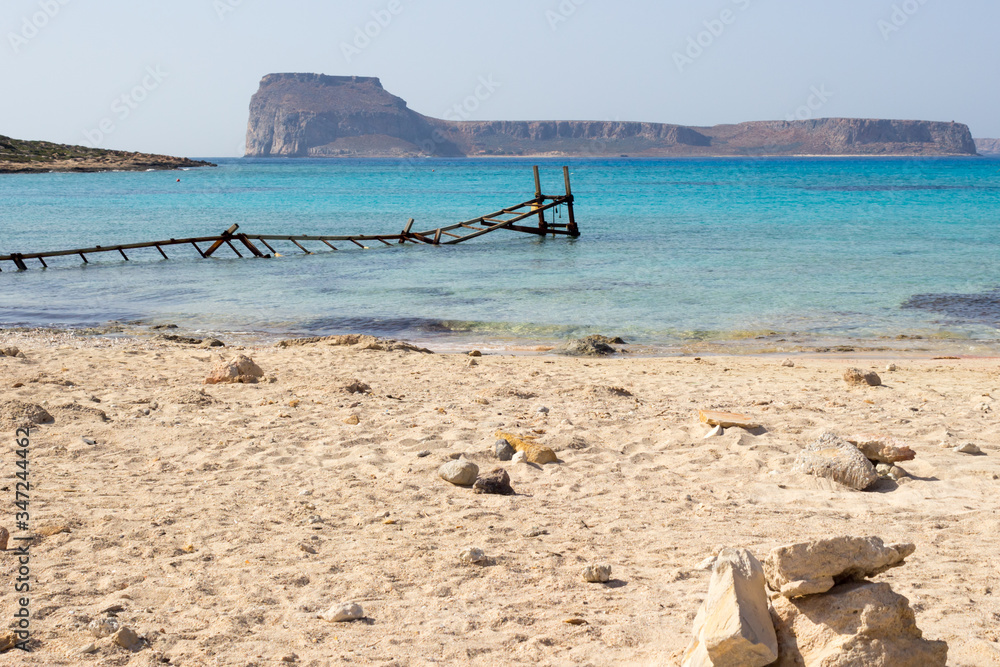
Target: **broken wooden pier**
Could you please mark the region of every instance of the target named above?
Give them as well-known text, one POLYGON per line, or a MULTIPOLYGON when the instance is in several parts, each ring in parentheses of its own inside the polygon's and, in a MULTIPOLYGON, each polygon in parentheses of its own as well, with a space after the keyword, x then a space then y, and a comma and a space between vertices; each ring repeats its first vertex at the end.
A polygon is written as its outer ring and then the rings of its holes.
POLYGON ((27 260, 38 260, 43 268, 48 268, 46 258, 79 256, 84 264, 89 263, 87 256, 102 253, 118 253, 125 262, 130 260, 125 250, 155 249, 163 259, 170 259, 163 248, 174 246, 193 246, 201 258, 208 258, 225 245, 239 257, 244 257, 240 247, 252 257, 267 258, 280 255, 272 243, 286 242, 293 244, 301 253, 314 254, 302 243, 315 241, 325 245, 319 249, 330 252, 340 250, 334 243, 347 244, 367 249, 366 242, 375 242, 390 246, 411 243, 421 245, 455 245, 498 230, 507 230, 542 236, 550 235, 576 237, 580 235, 575 219, 568 166, 563 168, 565 195, 546 195, 542 193, 539 170, 536 165, 533 169, 535 182, 535 197, 529 200, 474 219, 420 232, 412 231, 415 220, 411 218, 399 234, 353 235, 297 235, 251 234, 239 231, 239 225, 235 224, 219 235, 92 247, 66 250, 0 255, 0 261, 10 261, 20 272, 28 269, 27 260), (565 224, 555 222, 554 209, 566 206, 567 216, 565 224), (210 244, 205 250, 198 244, 210 244), (545 213, 553 211, 547 220, 545 213))

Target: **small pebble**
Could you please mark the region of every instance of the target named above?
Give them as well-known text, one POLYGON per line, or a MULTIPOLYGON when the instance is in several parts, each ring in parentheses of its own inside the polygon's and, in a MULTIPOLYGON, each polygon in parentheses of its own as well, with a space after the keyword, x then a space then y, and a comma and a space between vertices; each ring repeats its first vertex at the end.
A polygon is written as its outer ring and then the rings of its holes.
POLYGON ((610 579, 612 569, 610 565, 606 564, 588 565, 583 569, 582 574, 584 581, 591 583, 607 583, 610 579))
POLYGON ((515 464, 523 463, 527 463, 527 456, 524 451, 515 453, 510 461, 515 464))
POLYGON ((482 353, 478 350, 474 350, 470 352, 469 351, 468 356, 473 357, 482 357, 482 353))
POLYGON ((515 495, 515 492, 511 486, 509 474, 502 468, 498 468, 476 479, 473 485, 473 493, 504 495, 515 495))
POLYGON ((477 360, 475 359, 469 359, 466 364, 467 367, 475 367, 479 365, 477 360))
POLYGON ((707 571, 712 570, 717 559, 717 556, 709 556, 702 561, 697 565, 695 569, 701 571, 707 571))
POLYGON ((537 408, 536 412, 542 414, 546 414, 550 412, 549 408, 544 406, 539 406, 541 407, 537 408))
POLYGON ((331 622, 348 622, 357 620, 364 617, 364 613, 362 607, 355 603, 343 603, 345 604, 336 605, 326 612, 320 615, 321 619, 331 622))
POLYGON ((97 444, 96 440, 86 437, 81 437, 82 442, 85 444, 90 445, 92 446, 97 444))
POLYGON ((309 496, 313 495, 313 491, 308 489, 304 489, 300 491, 298 495, 301 496, 309 496))
POLYGON ((459 560, 467 564, 481 564, 486 562, 487 558, 483 550, 477 547, 468 547, 459 552, 459 560))
POLYGON ((725 431, 722 426, 716 426, 709 432, 705 435, 703 439, 708 439, 724 435, 725 431))
POLYGON ((418 451, 417 456, 419 458, 424 458, 430 456, 431 452, 428 450, 423 450, 419 452, 418 451))
POLYGON ((112 635, 119 630, 120 625, 117 619, 110 617, 95 619, 88 624, 88 630, 92 636, 98 639, 112 635))
POLYGON ((972 443, 965 443, 954 448, 954 452, 972 455, 980 455, 984 452, 976 445, 972 443))
POLYGON ((98 648, 95 643, 89 643, 79 649, 79 654, 91 654, 97 652, 98 648))
POLYGON ((117 645, 128 650, 133 651, 141 647, 142 641, 138 634, 129 627, 123 626, 112 636, 112 642, 117 645))
POLYGON ((898 368, 896 364, 889 363, 885 368, 886 372, 894 372, 898 370, 898 368))
POLYGON ((318 551, 310 545, 306 544, 300 544, 300 549, 306 553, 315 555, 318 551))
POLYGON ((351 425, 357 425, 361 422, 357 415, 352 415, 342 420, 344 424, 351 425))
POLYGON ((293 663, 298 660, 298 656, 293 653, 281 657, 280 661, 286 663, 293 663))
POLYGON ((781 366, 784 367, 788 367, 790 368, 795 366, 794 362, 790 359, 786 359, 782 361, 781 366))

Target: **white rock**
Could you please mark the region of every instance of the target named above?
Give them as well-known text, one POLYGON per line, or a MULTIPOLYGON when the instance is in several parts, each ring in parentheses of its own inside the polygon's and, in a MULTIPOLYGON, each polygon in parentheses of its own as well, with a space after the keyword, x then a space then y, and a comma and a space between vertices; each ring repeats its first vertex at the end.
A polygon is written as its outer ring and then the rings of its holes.
POLYGON ((584 580, 590 583, 605 583, 609 581, 612 569, 610 565, 606 564, 587 565, 582 572, 582 576, 584 580))
POLYGON ((477 547, 468 547, 459 552, 459 560, 467 564, 481 564, 486 562, 487 558, 483 550, 477 547))
POLYGON ((525 452, 522 451, 515 453, 511 460, 515 464, 523 464, 527 462, 527 456, 525 452))
POLYGON ((355 603, 346 603, 335 605, 326 612, 320 615, 321 619, 331 622, 348 622, 357 620, 364 617, 364 613, 362 607, 355 603))
POLYGON ((885 370, 888 372, 894 372, 898 370, 898 368, 896 364, 891 363, 886 366, 885 370))
POLYGON ((781 364, 782 367, 788 367, 790 368, 795 366, 794 362, 793 361, 789 359, 785 359, 781 364))
POLYGON ((110 617, 93 619, 87 627, 91 635, 98 639, 112 635, 120 629, 120 623, 116 618, 110 617))
POLYGON ((725 429, 721 426, 716 426, 702 438, 704 439, 709 439, 720 436, 724 435, 725 429))
POLYGON ((79 653, 84 654, 89 654, 97 652, 98 648, 95 643, 89 643, 79 649, 79 653))
POLYGON ((479 472, 478 466, 470 461, 464 460, 455 460, 444 464, 439 469, 438 473, 441 478, 446 481, 459 486, 470 486, 475 482, 479 472))
POLYGON ((541 406, 535 411, 540 414, 546 414, 550 412, 549 408, 544 406, 541 406))
POLYGON ((717 556, 709 556, 699 563, 695 568, 696 570, 703 571, 707 571, 712 570, 717 559, 717 556))
POLYGON ((966 443, 954 448, 954 452, 973 455, 981 455, 983 452, 978 446, 973 443, 966 443))

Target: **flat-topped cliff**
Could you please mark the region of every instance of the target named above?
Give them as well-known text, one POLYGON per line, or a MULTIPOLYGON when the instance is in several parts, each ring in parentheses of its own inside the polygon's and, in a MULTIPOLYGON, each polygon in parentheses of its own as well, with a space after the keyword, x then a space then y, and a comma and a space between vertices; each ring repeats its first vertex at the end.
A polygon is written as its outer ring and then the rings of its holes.
POLYGON ((385 91, 378 78, 329 76, 318 74, 270 74, 264 77, 250 104, 246 155, 257 157, 314 157, 513 156, 594 157, 627 155, 635 157, 780 155, 976 155, 976 146, 965 124, 927 121, 828 118, 802 121, 767 121, 703 127, 637 122, 603 121, 451 121, 428 117, 409 109, 405 101, 385 91))

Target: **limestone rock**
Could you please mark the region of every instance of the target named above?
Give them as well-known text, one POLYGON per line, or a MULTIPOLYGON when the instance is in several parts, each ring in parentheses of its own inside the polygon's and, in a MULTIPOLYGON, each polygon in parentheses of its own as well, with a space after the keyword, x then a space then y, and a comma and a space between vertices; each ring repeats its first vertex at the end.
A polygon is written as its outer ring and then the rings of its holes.
POLYGON ((872 464, 857 447, 831 433, 825 433, 797 456, 793 470, 831 479, 852 489, 863 490, 878 480, 877 472, 872 464))
POLYGON ((362 607, 355 603, 346 603, 335 605, 326 612, 320 615, 321 619, 331 622, 348 622, 358 620, 364 617, 364 613, 362 607))
POLYGON ((349 346, 356 350, 416 352, 428 354, 434 354, 431 350, 417 347, 408 343, 391 339, 383 339, 368 335, 356 334, 340 335, 291 339, 280 341, 276 345, 283 348, 322 343, 333 346, 349 346))
POLYGON ((760 426, 751 417, 742 414, 699 410, 699 418, 701 422, 713 426, 720 426, 724 428, 740 427, 746 429, 753 429, 760 426))
POLYGON ((496 438, 505 440, 519 452, 524 452, 528 462, 544 465, 544 464, 558 462, 558 458, 553 450, 547 447, 535 443, 532 436, 521 438, 515 435, 498 430, 495 434, 496 438))
POLYGON ((855 537, 845 536, 785 546, 773 549, 763 561, 767 582, 770 588, 789 598, 827 592, 836 584, 864 579, 904 564, 904 559, 915 551, 915 544, 895 544, 886 546, 879 537, 855 537))
POLYGON ((502 468, 495 468, 493 471, 476 479, 473 485, 473 493, 504 495, 512 495, 516 494, 510 484, 510 478, 507 472, 502 468))
POLYGON ((119 629, 112 637, 112 642, 117 645, 128 650, 135 651, 142 647, 142 640, 134 631, 126 626, 119 629))
POLYGON ((707 597, 699 610, 694 623, 694 639, 684 655, 683 667, 763 667, 775 661, 778 656, 777 638, 770 615, 765 587, 764 571, 760 563, 749 551, 742 549, 724 549, 716 559, 707 597))
POLYGON ((857 447, 865 457, 871 460, 890 464, 903 461, 909 461, 915 458, 916 454, 912 449, 891 436, 881 435, 861 434, 848 437, 846 440, 857 447))
POLYGON ((849 385, 860 386, 860 385, 873 386, 879 386, 882 384, 879 375, 873 371, 866 371, 856 368, 850 368, 845 371, 843 378, 849 385))
POLYGON ((610 579, 612 569, 610 565, 606 564, 587 565, 582 572, 582 576, 585 581, 591 583, 607 583, 610 579))
POLYGON ((0 356, 25 358, 25 356, 17 347, 11 346, 0 348, 0 356))
POLYGON ((527 463, 527 457, 526 453, 522 451, 523 452, 518 452, 512 457, 511 462, 516 465, 517 464, 527 463))
POLYGON ((979 447, 973 443, 965 443, 954 448, 954 452, 972 455, 982 455, 983 453, 980 447, 979 447))
POLYGON ((105 617, 92 620, 88 625, 88 630, 92 636, 99 639, 108 636, 112 635, 120 630, 120 623, 115 617, 105 617))
POLYGON ((438 474, 444 480, 458 486, 470 486, 475 482, 479 472, 478 466, 470 461, 464 460, 454 460, 443 464, 439 469, 438 474))
POLYGON ((4 527, 0 527, 0 551, 5 551, 7 548, 10 534, 8 530, 4 527))
POLYGON ((459 557, 460 561, 467 564, 482 564, 488 561, 483 549, 476 547, 467 547, 460 552, 459 557))
POLYGON ((205 380, 205 384, 234 383, 256 383, 264 374, 262 370, 250 357, 241 354, 233 357, 230 361, 217 365, 213 370, 211 375, 205 380))
POLYGON ((785 359, 781 364, 782 367, 786 367, 791 368, 795 366, 795 365, 793 361, 789 359, 785 359))
POLYGON ((946 665, 948 647, 945 642, 924 639, 906 598, 893 592, 887 583, 862 582, 839 585, 825 595, 791 600, 780 597, 773 599, 773 619, 779 642, 779 659, 775 667, 900 667, 942 667, 946 665))
POLYGON ((342 390, 347 393, 354 394, 358 393, 365 394, 373 393, 371 387, 366 383, 358 379, 354 379, 342 386, 342 390))
POLYGON ((616 351, 611 345, 607 337, 594 335, 568 342, 554 349, 555 353, 571 356, 604 356, 614 354, 616 351))
POLYGON ((510 461, 516 453, 516 451, 506 439, 498 439, 494 445, 494 454, 497 459, 501 461, 510 461))

